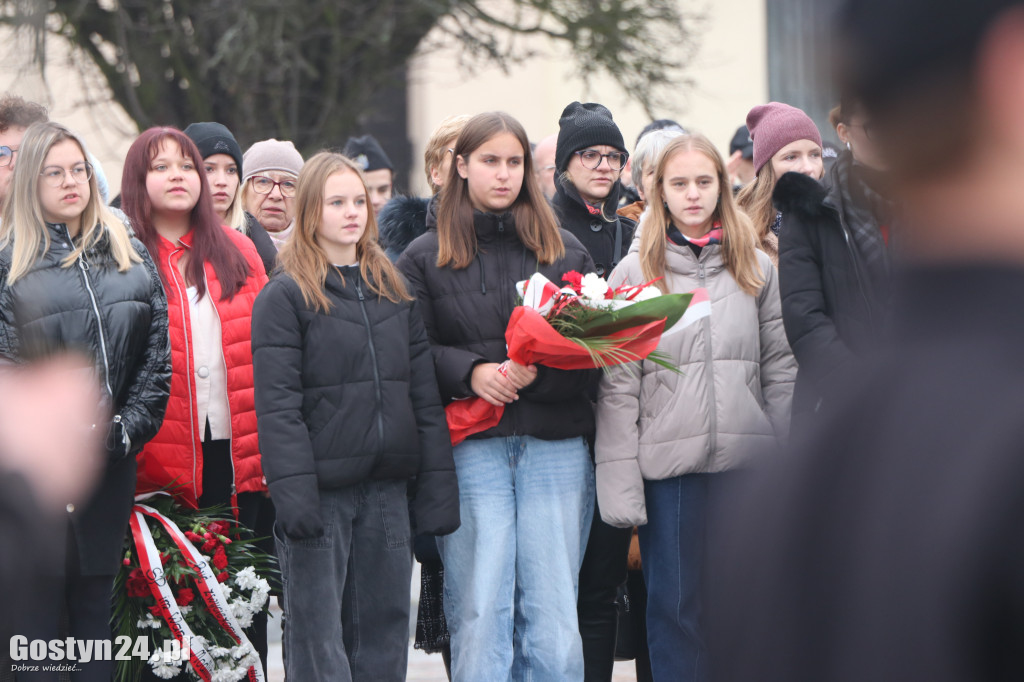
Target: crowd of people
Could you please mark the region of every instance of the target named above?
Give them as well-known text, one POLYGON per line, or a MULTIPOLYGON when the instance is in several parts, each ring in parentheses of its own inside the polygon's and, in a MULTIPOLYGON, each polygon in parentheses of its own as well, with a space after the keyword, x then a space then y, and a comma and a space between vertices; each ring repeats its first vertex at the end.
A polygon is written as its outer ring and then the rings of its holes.
MULTIPOLYGON (((913 540, 929 519, 917 496, 936 501, 968 475, 946 455, 951 443, 965 449, 958 410, 989 426, 992 437, 975 453, 993 467, 985 476, 1003 504, 992 507, 969 485, 959 498, 964 509, 1004 529, 1019 511, 1006 477, 1021 468, 1007 453, 1020 426, 978 393, 976 406, 945 399, 932 371, 942 366, 959 385, 1018 394, 1010 343, 987 338, 968 297, 950 283, 976 282, 1000 302, 1021 288, 1019 274, 984 271, 987 260, 1012 261, 1020 240, 1008 179, 1021 177, 1020 162, 969 135, 957 142, 992 165, 940 165, 908 114, 937 94, 982 92, 977 104, 947 112, 1024 147, 1010 113, 1024 98, 1019 86, 1024 10, 1018 2, 993 0, 957 9, 966 17, 941 36, 984 74, 926 79, 948 66, 926 44, 892 39, 845 71, 843 96, 829 119, 842 146, 834 154, 807 113, 779 101, 755 105, 724 155, 710 139, 671 120, 652 121, 629 150, 610 108, 600 103, 570 102, 554 133, 533 143, 513 115, 495 111, 449 117, 439 124, 423 153, 431 197, 393 196, 394 165, 371 135, 304 158, 289 140, 256 140, 245 152, 227 127, 214 121, 145 130, 126 153, 119 196, 108 202, 85 140, 15 93, 0 97, 0 353, 13 387, 20 368, 65 361, 102 396, 66 418, 103 460, 78 488, 66 481, 55 489, 22 452, 43 445, 11 436, 0 419, 0 447, 18 452, 0 461, 2 490, 23 487, 54 519, 45 572, 20 578, 46 587, 18 626, 31 639, 111 639, 111 596, 134 495, 167 489, 192 509, 224 505, 280 564, 286 676, 293 680, 403 680, 406 676, 412 561, 423 564, 416 646, 442 654, 451 680, 610 681, 622 624, 624 585, 643 620, 635 656, 638 681, 786 679, 954 679, 975 660, 932 645, 963 631, 944 622, 992 603, 994 623, 1014 609, 989 591, 952 615, 927 602, 927 579, 902 607, 885 569, 908 590, 924 565, 913 550, 881 531, 877 501, 913 540), (538 272, 557 283, 570 271, 605 276, 611 285, 652 283, 663 293, 708 292, 711 315, 665 334, 657 348, 673 366, 640 360, 624 371, 564 370, 509 361, 504 333, 517 300, 516 283, 538 272), (499 422, 453 447, 443 408, 468 397, 504 407, 499 422), (991 199, 976 235, 968 235, 948 178, 991 199), (870 632, 871 605, 906 627, 906 651, 870 632), (945 280, 940 264, 958 252, 980 266, 945 280), (988 359, 979 376, 966 368, 972 338, 988 359), (932 265, 901 281, 898 264, 907 255, 932 265), (971 322, 962 339, 943 344, 941 326, 971 322), (929 421, 908 385, 941 421, 935 437, 922 435, 929 421), (911 478, 930 464, 963 473, 911 478), (863 585, 846 578, 843 561, 862 570, 863 585), (988 89, 998 72, 1017 89, 988 89), (873 538, 883 553, 868 561, 873 538)), ((981 575, 1019 598, 1019 549, 991 541, 981 575)), ((870 18, 888 15, 882 0, 861 0, 847 8, 847 38, 875 47, 870 18)), ((969 565, 936 571, 958 600, 969 565)), ((80 679, 110 680, 113 661, 84 664, 80 679)), ((266 666, 266 620, 247 629, 266 666)), ((1012 667, 1010 652, 995 643, 990 664, 1012 667)), ((18 567, 0 561, 5 582, 18 567)))

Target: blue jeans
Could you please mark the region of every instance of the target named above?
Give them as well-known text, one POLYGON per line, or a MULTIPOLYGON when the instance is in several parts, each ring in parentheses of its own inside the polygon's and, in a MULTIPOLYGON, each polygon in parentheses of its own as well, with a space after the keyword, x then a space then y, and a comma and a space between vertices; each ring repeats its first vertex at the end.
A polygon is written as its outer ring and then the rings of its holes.
POLYGON ((286 673, 288 680, 401 682, 406 679, 410 616, 412 557, 406 480, 366 481, 340 490, 320 490, 320 504, 325 526, 324 536, 310 539, 289 539, 276 526, 275 533, 284 590, 286 673))
POLYGON ((709 478, 719 474, 690 474, 663 480, 644 481, 648 523, 638 529, 643 571, 647 589, 647 630, 652 675, 655 682, 704 682, 709 677, 709 662, 703 627, 701 603, 709 478))
POLYGON ((451 638, 453 682, 504 682, 515 679, 536 682, 580 682, 583 677, 583 657, 576 613, 578 576, 591 521, 595 493, 594 470, 583 438, 547 441, 525 436, 466 441, 454 448, 462 525, 455 533, 437 540, 445 568, 444 605, 451 638))

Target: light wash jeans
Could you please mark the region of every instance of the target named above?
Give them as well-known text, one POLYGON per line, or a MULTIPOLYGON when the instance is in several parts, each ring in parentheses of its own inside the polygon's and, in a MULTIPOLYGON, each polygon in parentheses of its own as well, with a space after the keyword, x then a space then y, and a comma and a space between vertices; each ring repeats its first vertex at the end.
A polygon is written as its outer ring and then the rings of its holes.
POLYGON ((437 540, 445 569, 444 606, 451 637, 453 682, 505 682, 509 680, 537 682, 580 682, 583 678, 583 657, 576 610, 578 577, 592 516, 595 495, 594 468, 583 438, 547 441, 525 436, 465 441, 454 448, 462 525, 455 533, 437 540))
POLYGON ((410 538, 410 525, 406 480, 367 481, 342 489, 320 491, 320 504, 326 531, 322 537, 298 540, 283 535, 278 527, 274 529, 284 589, 286 676, 289 680, 325 682, 400 682, 406 679, 410 614, 410 590, 413 559, 410 538))

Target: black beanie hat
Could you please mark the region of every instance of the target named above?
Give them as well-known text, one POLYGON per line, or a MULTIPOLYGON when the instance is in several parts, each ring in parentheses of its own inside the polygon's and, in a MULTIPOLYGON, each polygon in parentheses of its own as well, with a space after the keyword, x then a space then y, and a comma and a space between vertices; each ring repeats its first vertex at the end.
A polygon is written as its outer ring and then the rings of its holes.
POLYGON ((201 155, 204 160, 209 157, 216 154, 227 154, 233 158, 237 166, 239 178, 243 177, 242 151, 237 141, 228 128, 218 122, 201 122, 191 124, 183 131, 196 145, 201 155))
POLYGON ((607 145, 624 152, 626 151, 622 134, 615 122, 610 111, 603 105, 596 103, 581 103, 577 101, 565 107, 559 120, 559 130, 556 147, 556 173, 560 175, 565 172, 574 152, 594 145, 607 145))
POLYGON ((345 144, 342 154, 354 161, 365 171, 372 171, 382 169, 394 170, 390 160, 377 140, 371 135, 367 134, 359 137, 350 137, 345 144))

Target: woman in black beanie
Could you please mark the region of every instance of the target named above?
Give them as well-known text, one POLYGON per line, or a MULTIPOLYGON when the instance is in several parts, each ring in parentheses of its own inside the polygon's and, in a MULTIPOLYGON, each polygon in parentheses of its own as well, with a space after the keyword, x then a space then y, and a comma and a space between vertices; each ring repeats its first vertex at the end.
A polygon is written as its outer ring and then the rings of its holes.
MULTIPOLYGON (((622 135, 609 110, 601 104, 573 102, 565 108, 560 119, 556 153, 556 192, 552 204, 561 227, 572 233, 587 249, 595 264, 597 275, 607 276, 629 250, 636 223, 615 213, 622 190, 620 175, 628 157, 622 135)), ((632 530, 616 528, 604 523, 596 507, 579 579, 578 616, 583 647, 586 682, 607 682, 612 676, 616 636, 616 589, 627 579, 627 560, 632 530)))
POLYGON ((252 215, 245 211, 241 197, 242 160, 243 156, 240 146, 228 128, 217 122, 201 122, 189 125, 183 132, 193 140, 202 155, 215 209, 224 223, 249 237, 254 244, 268 275, 273 271, 277 250, 263 226, 252 215))

